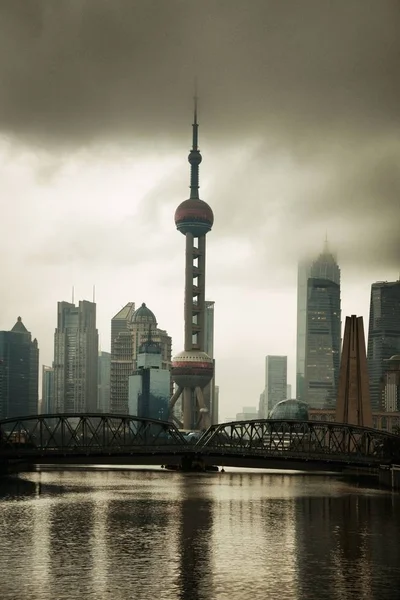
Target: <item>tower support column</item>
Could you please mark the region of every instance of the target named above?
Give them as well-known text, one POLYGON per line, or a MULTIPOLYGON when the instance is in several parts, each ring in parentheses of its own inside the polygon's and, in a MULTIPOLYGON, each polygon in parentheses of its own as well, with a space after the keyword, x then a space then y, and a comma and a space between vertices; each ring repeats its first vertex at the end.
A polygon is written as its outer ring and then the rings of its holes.
POLYGON ((188 232, 185 236, 186 240, 185 265, 185 289, 184 312, 184 317, 185 325, 184 329, 185 333, 184 349, 189 352, 192 348, 192 333, 193 311, 193 255, 194 241, 192 233, 188 232))

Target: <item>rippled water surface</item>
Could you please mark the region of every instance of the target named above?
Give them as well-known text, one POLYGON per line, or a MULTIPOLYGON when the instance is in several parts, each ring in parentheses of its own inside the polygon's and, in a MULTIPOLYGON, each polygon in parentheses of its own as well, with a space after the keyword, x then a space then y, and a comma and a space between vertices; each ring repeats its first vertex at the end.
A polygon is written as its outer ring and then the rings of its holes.
POLYGON ((400 598, 400 496, 389 492, 359 487, 352 483, 330 476, 266 473, 182 474, 160 471, 54 471, 48 470, 0 480, 0 600, 78 600, 217 599, 380 600, 400 598))

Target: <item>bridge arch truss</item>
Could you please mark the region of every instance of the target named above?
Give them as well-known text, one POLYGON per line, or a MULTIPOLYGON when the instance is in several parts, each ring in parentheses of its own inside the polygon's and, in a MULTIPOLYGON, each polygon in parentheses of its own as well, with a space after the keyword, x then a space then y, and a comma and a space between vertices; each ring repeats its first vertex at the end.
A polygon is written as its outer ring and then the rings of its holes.
POLYGON ((142 418, 125 415, 103 414, 96 413, 75 415, 67 414, 38 415, 19 418, 13 418, 0 421, 0 455, 9 459, 17 456, 34 454, 39 455, 109 454, 126 453, 131 449, 137 452, 144 448, 175 447, 179 448, 186 444, 185 440, 175 425, 169 422, 142 418))
POLYGON ((232 422, 211 426, 198 441, 196 445, 205 454, 209 453, 225 455, 230 454, 249 455, 270 458, 286 458, 304 460, 315 460, 321 462, 350 463, 355 465, 369 464, 373 465, 389 463, 400 460, 400 436, 373 429, 344 424, 328 422, 283 420, 259 420, 232 422))

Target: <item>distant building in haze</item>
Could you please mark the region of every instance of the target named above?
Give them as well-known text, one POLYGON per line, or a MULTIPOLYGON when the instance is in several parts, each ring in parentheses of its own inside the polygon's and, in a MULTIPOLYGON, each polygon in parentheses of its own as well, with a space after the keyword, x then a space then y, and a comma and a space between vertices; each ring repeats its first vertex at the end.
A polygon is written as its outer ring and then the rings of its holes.
POLYGON ((58 308, 57 327, 55 332, 54 343, 54 406, 51 412, 62 413, 97 412, 98 362, 98 332, 96 326, 96 304, 88 301, 79 301, 79 305, 67 302, 58 302, 58 308))
POLYGON ((329 250, 326 241, 323 251, 315 262, 303 262, 299 264, 298 277, 297 318, 296 397, 310 404, 311 408, 330 407, 334 408, 336 399, 340 365, 341 329, 340 269, 333 254, 329 250))
POLYGON ((292 386, 291 384, 287 384, 286 391, 286 399, 291 399, 292 397, 292 386))
POLYGON ((111 353, 102 351, 98 355, 98 391, 97 410, 102 413, 106 413, 110 412, 110 385, 111 363, 111 353))
POLYGON ((267 355, 265 361, 265 391, 263 400, 265 402, 261 408, 260 418, 268 418, 269 411, 280 401, 286 399, 287 391, 287 356, 267 355))
POLYGON ((242 421, 255 420, 259 418, 258 415, 258 411, 256 407, 255 407, 249 406, 251 407, 242 407, 242 412, 236 414, 236 421, 242 421))
POLYGON ((153 340, 151 330, 151 323, 149 327, 148 339, 141 343, 139 347, 136 360, 137 364, 137 369, 129 378, 129 414, 145 418, 164 420, 168 420, 169 414, 169 403, 171 384, 170 370, 162 368, 162 353, 160 343, 153 340))
POLYGON ((367 358, 370 383, 370 392, 372 408, 375 411, 384 410, 384 402, 382 396, 382 386, 384 373, 386 369, 386 361, 394 355, 400 354, 400 280, 395 282, 379 282, 372 284, 371 291, 367 358))
POLYGON ((11 331, 0 331, 0 419, 38 414, 38 387, 39 353, 37 339, 32 340, 31 334, 22 323, 20 316, 11 331))
POLYGON ((41 414, 49 414, 52 412, 54 405, 54 368, 52 367, 43 365, 42 370, 42 387, 41 410, 41 414))
POLYGON ((110 391, 111 403, 111 412, 121 414, 129 414, 129 377, 138 370, 138 355, 141 344, 147 339, 149 330, 151 331, 152 340, 160 345, 161 355, 161 369, 170 371, 171 365, 172 341, 167 332, 158 328, 155 314, 143 303, 135 312, 135 304, 131 301, 112 319, 111 326, 111 387, 110 391))

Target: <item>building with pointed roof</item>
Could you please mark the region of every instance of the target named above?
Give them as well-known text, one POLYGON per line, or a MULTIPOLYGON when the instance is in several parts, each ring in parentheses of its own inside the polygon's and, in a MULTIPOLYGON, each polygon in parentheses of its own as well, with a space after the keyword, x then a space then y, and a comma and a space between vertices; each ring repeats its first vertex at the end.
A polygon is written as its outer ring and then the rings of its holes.
POLYGON ((21 317, 18 317, 17 321, 11 331, 0 331, 0 419, 38 414, 38 387, 39 365, 39 353, 37 339, 32 340, 31 334, 23 324, 21 317))
POLYGON ((340 368, 340 375, 335 417, 335 422, 350 424, 365 427, 373 427, 370 395, 363 321, 363 317, 352 316, 346 317, 344 334, 342 358, 340 368))

